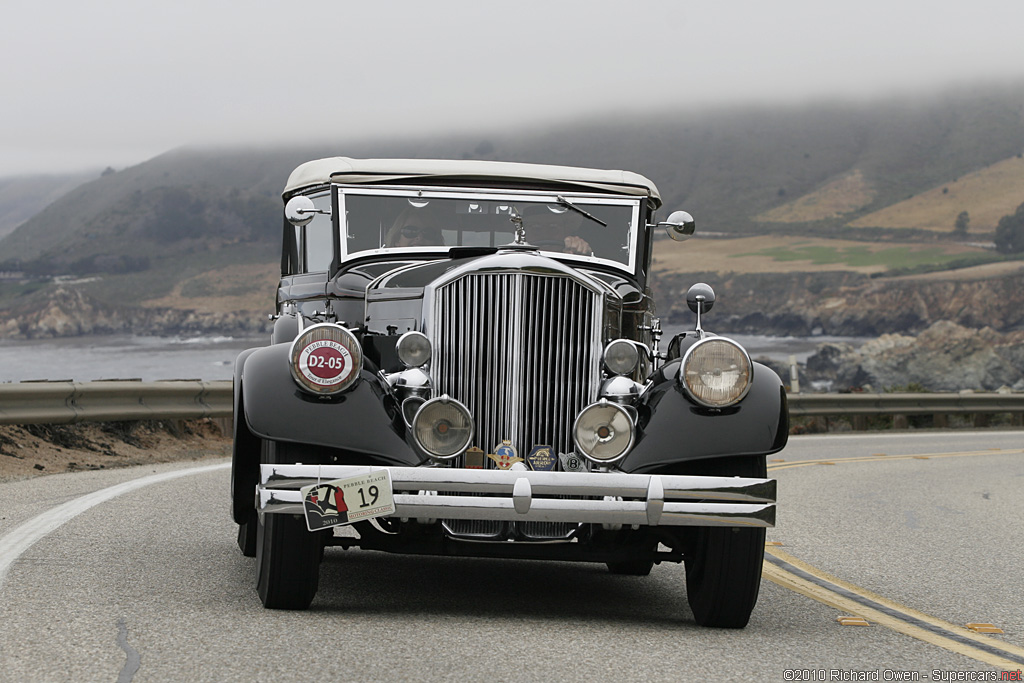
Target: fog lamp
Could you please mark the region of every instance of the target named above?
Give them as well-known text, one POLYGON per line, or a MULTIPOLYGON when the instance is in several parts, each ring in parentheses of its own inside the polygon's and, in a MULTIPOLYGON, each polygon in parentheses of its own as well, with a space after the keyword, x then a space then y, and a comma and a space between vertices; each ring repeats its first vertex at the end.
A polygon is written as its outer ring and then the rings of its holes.
POLYGON ((421 367, 429 361, 431 356, 431 344, 428 338, 423 333, 416 331, 409 331, 400 336, 396 345, 396 350, 399 358, 405 366, 412 368, 421 367))
POLYGON ((473 423, 469 411, 462 403, 445 395, 425 402, 418 410, 412 420, 412 432, 417 444, 428 454, 436 458, 445 459, 460 455, 469 445, 473 435, 473 423))
POLYGON ((331 323, 314 324, 303 330, 291 344, 289 355, 289 366, 293 378, 301 388, 311 393, 321 395, 333 395, 349 389, 358 379, 362 364, 362 350, 354 334, 345 328, 331 323))
POLYGON ((606 346, 603 357, 606 368, 615 375, 627 375, 633 372, 639 362, 639 354, 635 345, 630 341, 623 339, 616 339, 606 346))
POLYGON ((724 407, 734 404, 743 398, 749 389, 752 375, 752 367, 749 357, 744 349, 734 341, 719 337, 711 337, 694 344, 684 355, 680 368, 680 382, 689 395, 699 404, 709 407, 724 407))
POLYGON ((600 463, 607 463, 623 457, 631 448, 634 438, 634 427, 633 422, 626 410, 621 406, 602 400, 585 408, 576 419, 573 431, 575 443, 580 453, 591 460, 600 463))

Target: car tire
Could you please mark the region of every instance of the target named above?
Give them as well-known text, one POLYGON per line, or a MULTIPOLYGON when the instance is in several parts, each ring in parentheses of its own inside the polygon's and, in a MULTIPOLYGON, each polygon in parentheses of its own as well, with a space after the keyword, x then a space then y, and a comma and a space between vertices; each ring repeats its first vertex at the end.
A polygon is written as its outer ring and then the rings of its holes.
MULTIPOLYGON (((725 628, 742 628, 746 626, 758 598, 764 553, 765 528, 709 527, 695 527, 692 547, 685 560, 687 598, 697 624, 703 626, 725 628)), ((766 477, 765 457, 756 457, 727 459, 720 476, 766 477)))
MULTIPOLYGON (((255 544, 257 563, 257 592, 265 608, 272 609, 304 610, 308 608, 317 592, 320 562, 323 548, 323 540, 320 535, 309 531, 303 517, 299 515, 265 514, 261 522, 257 519, 257 530, 255 544)), ((260 460, 264 463, 295 462, 294 458, 289 457, 290 445, 278 442, 264 441, 260 460)))

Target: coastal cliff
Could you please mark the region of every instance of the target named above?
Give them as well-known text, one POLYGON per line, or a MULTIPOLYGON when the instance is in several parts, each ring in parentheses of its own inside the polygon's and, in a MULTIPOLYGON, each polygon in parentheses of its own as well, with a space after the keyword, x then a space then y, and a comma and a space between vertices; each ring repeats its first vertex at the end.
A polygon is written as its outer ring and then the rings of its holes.
POLYGON ((209 312, 163 307, 117 307, 100 303, 71 287, 60 287, 50 293, 42 303, 16 307, 0 312, 0 338, 18 340, 110 334, 130 334, 150 336, 166 336, 212 334, 230 336, 243 336, 269 332, 271 326, 265 314, 252 311, 209 312))
POLYGON ((818 335, 872 337, 893 333, 917 335, 939 321, 950 321, 968 328, 990 328, 1001 333, 1024 329, 1024 267, 1003 273, 990 269, 959 273, 942 273, 942 277, 871 278, 851 271, 735 274, 699 273, 656 277, 653 288, 660 315, 670 323, 684 324, 693 319, 684 299, 687 288, 695 282, 707 282, 715 289, 717 297, 715 308, 709 315, 709 326, 719 332, 806 337, 818 335))

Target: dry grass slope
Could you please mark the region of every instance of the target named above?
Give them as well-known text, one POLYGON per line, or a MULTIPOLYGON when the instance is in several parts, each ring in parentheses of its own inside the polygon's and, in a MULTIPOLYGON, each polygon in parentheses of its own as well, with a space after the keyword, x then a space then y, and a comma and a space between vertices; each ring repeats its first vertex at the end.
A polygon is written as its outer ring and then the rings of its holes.
POLYGON ((859 169, 832 180, 816 191, 757 216, 754 220, 766 222, 791 223, 806 222, 831 219, 850 213, 867 205, 873 200, 875 193, 859 169))
POLYGON ((926 229, 941 232, 952 232, 957 216, 963 211, 967 211, 970 218, 970 233, 993 233, 1000 218, 1013 212, 1024 200, 1024 158, 1012 157, 878 211, 862 217, 850 223, 850 227, 907 228, 926 229))

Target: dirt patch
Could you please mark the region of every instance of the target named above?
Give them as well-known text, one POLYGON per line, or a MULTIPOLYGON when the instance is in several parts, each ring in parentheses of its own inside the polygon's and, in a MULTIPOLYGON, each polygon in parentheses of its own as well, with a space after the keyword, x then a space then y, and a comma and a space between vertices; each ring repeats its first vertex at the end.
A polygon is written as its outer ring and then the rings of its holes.
POLYGON ((229 456, 231 452, 231 437, 223 421, 202 420, 175 420, 86 423, 67 425, 0 425, 0 482, 53 473, 101 469, 229 456))

